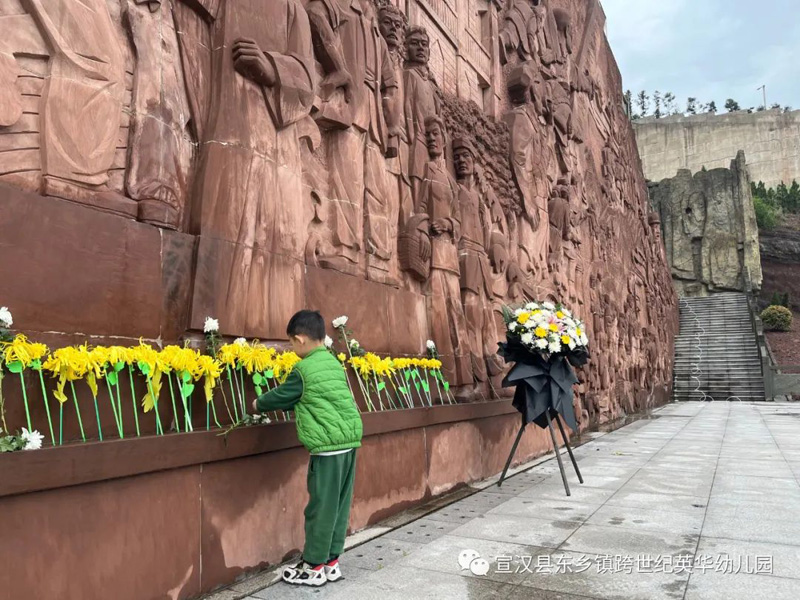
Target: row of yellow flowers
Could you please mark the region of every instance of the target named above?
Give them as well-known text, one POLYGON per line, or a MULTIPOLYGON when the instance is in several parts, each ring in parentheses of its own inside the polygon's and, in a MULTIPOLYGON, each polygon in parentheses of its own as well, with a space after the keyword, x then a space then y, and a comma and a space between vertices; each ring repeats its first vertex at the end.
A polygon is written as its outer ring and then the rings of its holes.
MULTIPOLYGON (((34 432, 24 371, 37 373, 46 412, 51 442, 55 446, 63 443, 64 410, 71 398, 82 439, 87 440, 75 383, 83 380, 91 391, 99 439, 103 440, 98 397, 107 395, 119 437, 124 438, 122 387, 129 387, 136 432, 140 436, 139 405, 145 415, 154 411, 156 434, 165 434, 162 412, 158 408, 164 389, 168 388, 173 428, 178 432, 193 431, 191 398, 196 386, 202 382, 206 404, 206 428, 211 429, 211 420, 221 428, 214 403, 215 390, 219 389, 231 422, 236 425, 253 419, 247 412, 245 381, 250 378, 258 395, 284 382, 300 358, 293 352, 282 352, 256 341, 250 343, 243 339, 212 349, 214 357, 190 348, 171 345, 158 349, 142 341, 136 346, 90 346, 86 344, 60 348, 51 352, 46 345, 31 341, 21 333, 6 342, 0 342, 0 415, 3 429, 7 431, 2 394, 2 368, 20 377, 28 432, 34 432), (57 432, 48 400, 48 387, 45 382, 46 376, 56 381, 51 395, 58 401, 57 432), (138 401, 134 379, 135 374, 143 375, 148 389, 138 401), (227 385, 219 385, 223 375, 227 375, 227 385)), ((388 358, 364 352, 356 342, 347 344, 348 354, 337 355, 345 370, 352 368, 360 388, 368 411, 433 405, 437 390, 439 402, 453 402, 448 385, 441 373, 442 362, 435 358, 388 358)))

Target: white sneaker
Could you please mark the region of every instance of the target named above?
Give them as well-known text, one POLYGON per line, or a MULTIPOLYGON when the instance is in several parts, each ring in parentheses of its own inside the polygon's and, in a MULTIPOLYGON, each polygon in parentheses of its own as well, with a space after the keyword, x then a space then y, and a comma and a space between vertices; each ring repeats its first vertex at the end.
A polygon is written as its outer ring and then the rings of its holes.
POLYGON ((343 577, 338 559, 334 559, 327 563, 324 567, 324 571, 327 582, 334 582, 339 580, 343 578, 343 577))
POLYGON ((303 561, 292 567, 285 567, 282 573, 282 580, 290 584, 295 585, 317 587, 322 586, 328 581, 325 570, 324 565, 321 565, 315 568, 303 561))

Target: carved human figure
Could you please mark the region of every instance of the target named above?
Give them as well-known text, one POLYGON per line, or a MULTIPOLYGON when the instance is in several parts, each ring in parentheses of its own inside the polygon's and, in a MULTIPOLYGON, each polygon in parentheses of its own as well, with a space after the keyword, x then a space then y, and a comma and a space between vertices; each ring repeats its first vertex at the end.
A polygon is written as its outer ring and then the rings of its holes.
POLYGON ((382 281, 389 281, 390 262, 395 253, 396 227, 399 209, 399 198, 392 188, 397 184, 394 178, 388 177, 385 156, 396 157, 398 147, 390 145, 390 138, 397 138, 400 116, 396 97, 398 85, 395 68, 386 44, 380 33, 374 5, 370 0, 311 0, 307 5, 317 58, 327 72, 321 88, 341 86, 347 88, 350 108, 350 120, 339 124, 345 128, 332 131, 329 138, 328 153, 333 204, 334 244, 338 255, 320 258, 320 266, 357 274, 360 253, 364 248, 369 256, 368 277, 382 281))
POLYGON ((513 107, 504 117, 510 136, 510 156, 514 177, 523 199, 524 216, 518 220, 520 251, 523 256, 521 267, 530 274, 542 272, 547 261, 548 233, 548 178, 543 158, 545 147, 540 134, 541 128, 537 120, 536 109, 535 83, 532 66, 527 64, 516 67, 508 76, 508 91, 513 107))
MULTIPOLYGON (((192 325, 198 328, 209 313, 218 317, 223 334, 282 337, 284 321, 304 302, 303 265, 306 230, 312 208, 298 204, 303 196, 297 123, 307 117, 314 100, 315 77, 311 34, 307 14, 298 0, 273 0, 266 9, 262 0, 203 0, 215 10, 204 15, 212 22, 210 39, 211 51, 210 90, 196 193, 198 204, 192 215, 192 232, 200 235, 192 317, 192 325)), ((197 93, 199 107, 206 97, 197 93)))
POLYGON ((461 291, 469 337, 473 375, 478 383, 485 384, 489 378, 500 374, 504 368, 496 353, 498 338, 498 333, 491 303, 493 292, 493 280, 488 251, 491 246, 493 229, 489 199, 476 181, 475 161, 476 153, 474 147, 468 139, 459 138, 453 141, 453 158, 459 190, 458 197, 461 219, 461 237, 458 244, 460 263, 461 291))
POLYGON ((520 60, 525 61, 536 58, 546 65, 551 64, 555 59, 554 47, 557 43, 556 28, 554 17, 547 4, 547 0, 509 0, 506 9, 499 34, 499 54, 501 63, 510 62, 512 52, 517 52, 520 60))
POLYGON ((108 210, 125 212, 125 200, 107 191, 108 173, 113 163, 122 115, 125 67, 121 42, 118 38, 105 0, 29 0, 27 4, 51 50, 50 73, 43 95, 43 107, 41 117, 43 194, 97 205, 108 210))
POLYGON ((430 227, 431 263, 431 273, 426 292, 429 318, 432 336, 441 356, 444 371, 452 385, 467 385, 473 382, 470 347, 466 330, 466 321, 462 305, 460 287, 460 271, 458 245, 461 237, 461 220, 458 202, 459 186, 452 178, 445 162, 445 124, 439 117, 431 116, 425 120, 429 151, 429 158, 420 189, 418 212, 428 215, 430 227))
POLYGON ((565 255, 564 250, 565 243, 571 239, 571 211, 567 186, 561 179, 553 192, 548 205, 549 225, 549 245, 548 264, 550 273, 555 279, 557 285, 562 291, 566 291, 569 280, 568 274, 564 264, 565 255))
POLYGON ((125 22, 129 28, 136 55, 135 77, 133 89, 133 110, 130 145, 130 158, 126 187, 129 196, 138 201, 138 220, 175 230, 180 227, 189 190, 189 177, 194 143, 186 128, 191 117, 171 5, 162 6, 162 0, 128 0, 125 22))
POLYGON ((430 52, 430 38, 424 27, 410 27, 406 33, 406 62, 404 72, 405 116, 410 145, 409 156, 409 175, 411 182, 415 206, 420 202, 419 190, 423 179, 428 159, 428 151, 425 124, 427 118, 441 115, 441 106, 435 83, 428 67, 430 52))

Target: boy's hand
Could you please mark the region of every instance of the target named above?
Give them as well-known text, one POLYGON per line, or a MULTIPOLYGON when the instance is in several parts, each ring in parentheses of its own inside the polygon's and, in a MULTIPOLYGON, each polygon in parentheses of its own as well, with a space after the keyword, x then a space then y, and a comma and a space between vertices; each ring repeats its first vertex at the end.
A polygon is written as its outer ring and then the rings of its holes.
POLYGON ((257 407, 257 399, 253 401, 252 406, 254 414, 258 414, 260 412, 257 407))

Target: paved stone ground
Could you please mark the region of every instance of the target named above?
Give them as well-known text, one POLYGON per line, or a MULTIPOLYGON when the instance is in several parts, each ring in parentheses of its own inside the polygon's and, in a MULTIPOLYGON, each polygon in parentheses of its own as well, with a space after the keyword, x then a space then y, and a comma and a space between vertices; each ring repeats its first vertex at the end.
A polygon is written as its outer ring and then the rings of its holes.
POLYGON ((572 497, 566 497, 554 458, 515 475, 500 489, 495 485, 348 550, 341 560, 346 579, 316 590, 296 589, 275 580, 275 571, 247 580, 211 597, 215 600, 348 600, 507 599, 578 600, 583 599, 796 600, 800 595, 800 405, 717 403, 670 404, 648 418, 599 437, 575 450, 586 483, 580 486, 569 462, 572 497), (463 551, 473 550, 482 558, 470 563, 478 575, 458 565, 463 551), (488 574, 481 575, 481 565, 488 561, 488 574))

